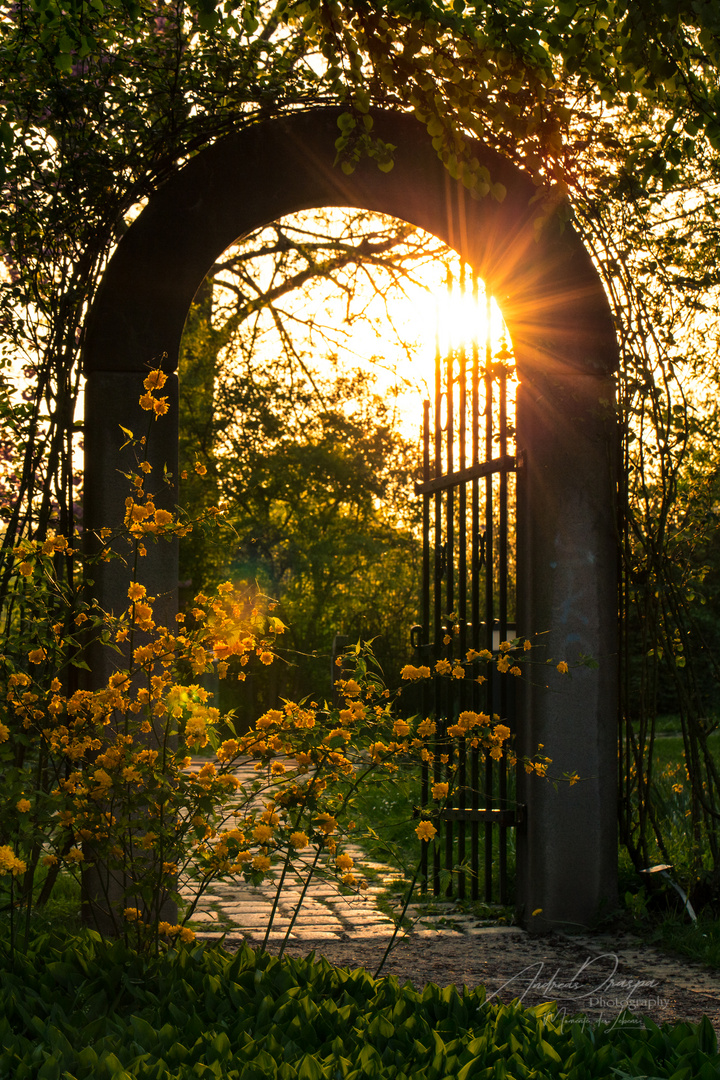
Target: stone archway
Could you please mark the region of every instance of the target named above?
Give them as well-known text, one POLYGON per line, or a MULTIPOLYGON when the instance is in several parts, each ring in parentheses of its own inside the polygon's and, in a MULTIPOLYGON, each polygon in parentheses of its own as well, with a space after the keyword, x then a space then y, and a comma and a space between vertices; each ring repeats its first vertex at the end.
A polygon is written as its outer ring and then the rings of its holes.
MULTIPOLYGON (((537 190, 518 168, 480 144, 473 146, 476 157, 507 190, 505 201, 475 200, 443 168, 422 125, 406 115, 377 114, 375 132, 397 147, 393 171, 385 174, 367 159, 348 177, 335 165, 338 109, 326 109, 260 123, 224 139, 196 156, 155 194, 120 243, 108 267, 92 309, 85 351, 85 522, 88 532, 123 518, 126 492, 115 471, 119 427, 147 422, 136 405, 149 364, 163 355, 165 371, 175 373, 183 326, 194 295, 216 258, 243 234, 292 212, 323 206, 353 206, 397 216, 439 236, 476 269, 497 300, 511 334, 521 384, 517 401, 518 491, 518 630, 527 635, 544 633, 548 656, 572 660, 583 653, 599 660, 599 671, 578 669, 558 694, 527 682, 517 739, 520 752, 531 752, 542 742, 557 772, 576 771, 585 779, 573 788, 520 779, 519 799, 528 807, 517 840, 517 903, 523 924, 537 931, 567 924, 587 925, 615 905, 617 884, 616 769, 617 700, 615 478, 617 465, 613 375, 619 357, 610 309, 590 257, 573 229, 553 223, 538 238, 534 226, 537 190)), ((164 615, 172 619, 177 605, 177 552, 165 544, 152 547, 143 565, 149 591, 164 598, 164 615)), ((105 610, 119 610, 126 605, 127 580, 118 563, 109 562, 96 573, 95 594, 105 610)), ((152 463, 177 475, 177 406, 151 447, 152 463)), ((164 393, 177 405, 177 382, 169 378, 164 393)), ((99 658, 93 672, 100 682, 108 676, 99 658)))

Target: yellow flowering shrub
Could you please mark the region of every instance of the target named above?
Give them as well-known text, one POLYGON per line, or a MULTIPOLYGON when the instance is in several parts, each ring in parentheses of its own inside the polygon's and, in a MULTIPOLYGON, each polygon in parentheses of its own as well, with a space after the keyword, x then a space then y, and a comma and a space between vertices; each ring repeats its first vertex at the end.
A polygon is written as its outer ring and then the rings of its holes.
MULTIPOLYGON (((13 879, 13 902, 19 907, 32 905, 38 870, 53 876, 63 869, 77 876, 88 866, 114 888, 94 901, 118 932, 139 946, 193 938, 186 924, 211 882, 218 878, 257 884, 276 867, 281 869, 280 888, 288 873, 324 873, 357 891, 367 884, 342 846, 354 823, 345 824, 357 788, 380 769, 390 776, 399 762, 430 762, 442 736, 444 763, 450 761, 448 739, 467 740, 497 757, 506 752, 511 730, 496 717, 466 709, 445 732, 433 717, 407 717, 400 692, 390 695, 367 647, 354 647, 341 660, 335 705, 288 701, 265 711, 245 734, 235 730, 232 715, 222 716, 201 680, 207 672, 242 683, 247 671, 274 663, 274 641, 286 628, 254 585, 226 580, 211 594, 197 594, 188 615, 179 614, 170 627, 159 620, 160 605, 141 578, 146 544, 188 535, 195 523, 161 506, 163 479, 155 478, 147 454, 147 437, 128 435, 124 450, 133 455, 123 521, 98 533, 99 561, 121 557, 134 569, 129 575, 125 610, 109 615, 57 576, 57 556, 78 557, 66 539, 51 533, 10 553, 10 575, 27 615, 1 657, 0 765, 7 795, 0 816, 3 837, 13 841, 0 847, 0 879, 13 879), (74 678, 90 648, 105 648, 113 661, 106 684, 91 690, 74 678), (178 880, 195 889, 179 923, 165 918, 168 901, 178 903, 178 880), (255 761, 254 779, 243 783, 235 774, 240 762, 255 761), (214 755, 201 763, 194 756, 201 749, 214 755), (29 790, 31 774, 37 777, 37 790, 29 790), (32 771, 18 764, 32 759, 32 771)), ((429 665, 406 665, 400 674, 405 685, 432 678, 483 678, 478 665, 518 666, 527 647, 518 642, 503 642, 499 659, 485 650, 429 665)), ((159 370, 148 372, 140 404, 149 414, 149 429, 167 410, 167 399, 158 395, 167 377, 159 370)), ((452 799, 453 780, 433 783, 434 800, 452 799)), ((416 830, 419 840, 430 842, 438 832, 431 820, 422 820, 416 830)), ((532 772, 545 773, 547 758, 524 763, 532 772)), ((457 635, 447 635, 449 652, 457 635)))

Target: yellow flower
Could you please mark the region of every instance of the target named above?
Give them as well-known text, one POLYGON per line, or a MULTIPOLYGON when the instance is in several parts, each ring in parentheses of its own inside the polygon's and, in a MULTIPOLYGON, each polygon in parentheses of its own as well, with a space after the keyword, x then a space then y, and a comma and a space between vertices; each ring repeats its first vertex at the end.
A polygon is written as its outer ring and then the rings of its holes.
POLYGON ((319 829, 329 836, 337 828, 337 821, 335 817, 326 812, 324 812, 317 816, 315 820, 319 829))
POLYGON ((31 576, 33 572, 33 564, 29 562, 25 561, 20 564, 18 569, 21 575, 25 577, 31 576))
POLYGON ((449 661, 445 659, 441 659, 435 663, 435 671, 439 674, 450 674, 452 669, 451 665, 449 661))
POLYGON ((297 831, 290 834, 290 845, 297 850, 299 850, 308 846, 309 842, 307 834, 303 831, 297 831))
POLYGON ((273 830, 271 826, 265 823, 257 825, 253 832, 253 835, 256 841, 260 843, 264 843, 271 839, 273 834, 273 830))
POLYGON ((37 665, 42 663, 46 659, 47 655, 45 648, 36 648, 38 649, 32 650, 28 653, 28 659, 30 663, 37 665))
POLYGON ((146 390, 161 389, 165 384, 167 380, 167 375, 160 369, 152 369, 144 381, 144 386, 146 390))
POLYGON ((518 666, 514 666, 510 668, 509 673, 514 676, 518 677, 522 675, 522 670, 518 666))
POLYGON ((447 796, 449 789, 449 784, 446 782, 439 782, 432 785, 432 795, 433 799, 438 800, 445 798, 447 796))
POLYGON ((173 517, 171 513, 163 509, 156 509, 154 517, 155 522, 158 526, 163 527, 172 523, 173 517))
POLYGON ((453 678, 460 679, 464 678, 465 674, 464 668, 460 664, 454 666, 452 670, 452 674, 453 678))
POLYGON ((124 917, 127 921, 132 922, 140 920, 140 912, 138 908, 133 907, 129 907, 124 909, 124 917))
POLYGON ((139 397, 139 403, 142 409, 146 411, 151 411, 154 407, 155 399, 153 395, 149 392, 139 397))
POLYGON ((559 673, 564 674, 568 673, 569 668, 567 662, 561 660, 557 665, 557 669, 559 673))
POLYGON ((429 718, 425 718, 418 726, 417 733, 420 737, 425 738, 435 733, 437 724, 429 718))
POLYGON ((9 736, 9 728, 0 720, 0 743, 8 740, 9 736))
POLYGON ((421 841, 429 841, 433 839, 437 833, 437 830, 431 822, 422 820, 415 830, 416 834, 421 841))
POLYGON ((337 868, 343 871, 348 871, 352 869, 354 865, 354 860, 348 853, 342 853, 337 856, 335 861, 337 868))
POLYGON ((529 651, 532 647, 531 642, 527 639, 526 639, 523 644, 523 650, 525 651, 529 651))
POLYGON ((20 813, 24 813, 28 812, 31 808, 31 802, 24 797, 17 802, 16 807, 20 813))
POLYGON ((275 724, 280 724, 283 719, 283 714, 280 710, 274 709, 270 709, 257 720, 255 725, 257 729, 265 729, 275 724))
POLYGON ((195 939, 195 933, 190 929, 186 927, 180 927, 178 932, 180 940, 185 943, 192 943, 195 939))
POLYGON ((272 653, 264 649, 259 655, 260 662, 265 665, 269 665, 273 663, 274 657, 272 653))
POLYGON ((469 730, 479 725, 485 725, 490 723, 490 717, 486 714, 467 710, 460 713, 458 719, 459 723, 465 730, 469 730))
POLYGON ((269 857, 265 855, 256 855, 252 861, 252 868, 258 871, 265 872, 269 871, 271 865, 271 861, 269 857))
POLYGON ((0 848, 0 875, 11 872, 14 877, 26 871, 26 864, 23 860, 16 857, 12 849, 9 845, 2 845, 0 848))
POLYGON ((405 737, 409 734, 411 729, 409 724, 404 719, 397 719, 393 726, 393 733, 396 737, 401 738, 405 737))
POLYGON ((66 857, 69 861, 76 862, 80 862, 84 861, 84 855, 81 849, 77 847, 72 847, 67 853, 66 857))
POLYGON ((145 626, 145 628, 150 628, 152 621, 153 609, 149 604, 136 602, 134 609, 134 619, 137 623, 145 626))
POLYGON ((237 739, 230 739, 225 741, 218 747, 217 754, 218 761, 226 761, 231 760, 239 754, 239 744, 237 739))
POLYGON ((168 400, 166 396, 158 399, 154 399, 152 407, 156 415, 156 420, 160 416, 166 414, 169 410, 168 400))
POLYGON ((146 594, 146 587, 138 582, 134 582, 129 586, 127 594, 129 599, 133 601, 141 600, 146 594))
POLYGON ((388 746, 382 742, 378 741, 369 745, 368 750, 372 760, 376 762, 381 760, 385 754, 389 752, 388 746))
POLYGON ((205 476, 207 473, 207 469, 205 465, 200 462, 196 462, 194 468, 196 473, 201 476, 205 476))

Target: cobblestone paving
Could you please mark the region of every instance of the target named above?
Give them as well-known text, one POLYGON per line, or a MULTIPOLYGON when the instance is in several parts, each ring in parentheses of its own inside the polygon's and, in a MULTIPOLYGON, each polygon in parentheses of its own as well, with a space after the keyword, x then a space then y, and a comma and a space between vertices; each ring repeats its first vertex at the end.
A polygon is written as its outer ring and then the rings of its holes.
MULTIPOLYGON (((334 884, 320 880, 311 884, 303 900, 289 934, 289 941, 347 940, 389 937, 394 931, 394 921, 377 907, 377 899, 386 886, 381 880, 361 894, 343 895, 334 884)), ((263 938, 271 912, 280 873, 257 887, 219 882, 202 899, 190 924, 200 938, 216 938, 225 934, 258 940, 263 938)), ((475 935, 487 932, 487 925, 475 918, 456 911, 452 904, 437 904, 430 913, 420 913, 411 907, 407 913, 414 921, 413 933, 420 936, 451 935, 475 935)), ((283 888, 268 940, 284 939, 301 895, 300 886, 292 885, 283 888)), ((364 866, 361 849, 346 847, 360 865, 364 866)))
MULTIPOLYGON (((351 940, 355 938, 378 938, 391 936, 395 927, 392 918, 378 908, 378 898, 399 875, 390 866, 369 861, 358 845, 343 845, 343 850, 352 856, 358 867, 372 871, 372 881, 364 892, 349 895, 341 891, 335 882, 317 878, 312 881, 303 899, 289 935, 289 941, 316 940, 351 940)), ((273 905, 281 872, 278 868, 260 886, 254 887, 243 882, 231 883, 216 882, 200 901, 190 924, 200 938, 215 938, 227 934, 254 939, 263 939, 273 905)), ((483 927, 475 918, 455 911, 453 905, 437 905, 432 914, 419 915, 413 908, 407 912, 415 923, 414 933, 429 936, 439 933, 470 934, 479 932, 483 927)), ((272 941, 284 938, 301 897, 302 882, 288 877, 283 887, 269 937, 272 941)), ((245 785, 256 777, 252 764, 244 764, 235 772, 245 785)), ((194 895, 191 887, 181 884, 180 893, 187 900, 194 895)), ((193 759, 193 767, 198 768, 208 759, 193 759)))

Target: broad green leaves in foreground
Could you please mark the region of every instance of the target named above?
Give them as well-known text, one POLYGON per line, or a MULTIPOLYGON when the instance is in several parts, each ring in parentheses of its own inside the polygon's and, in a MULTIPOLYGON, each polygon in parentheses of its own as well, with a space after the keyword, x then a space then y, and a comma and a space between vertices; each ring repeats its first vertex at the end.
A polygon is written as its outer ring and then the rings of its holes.
POLYGON ((106 1080, 189 1080, 204 1076, 216 1080, 389 1080, 527 1080, 554 1077, 570 1080, 605 1080, 608 1076, 715 1079, 720 1065, 715 1035, 707 1018, 698 1025, 593 1027, 559 1021, 548 1004, 533 1008, 485 1000, 485 991, 428 985, 421 992, 393 978, 374 980, 363 970, 334 969, 324 959, 280 960, 244 947, 235 955, 201 946, 169 952, 154 959, 140 956, 117 942, 111 945, 88 934, 59 946, 44 939, 2 972, 0 995, 0 1073, 21 1080, 106 1080))

